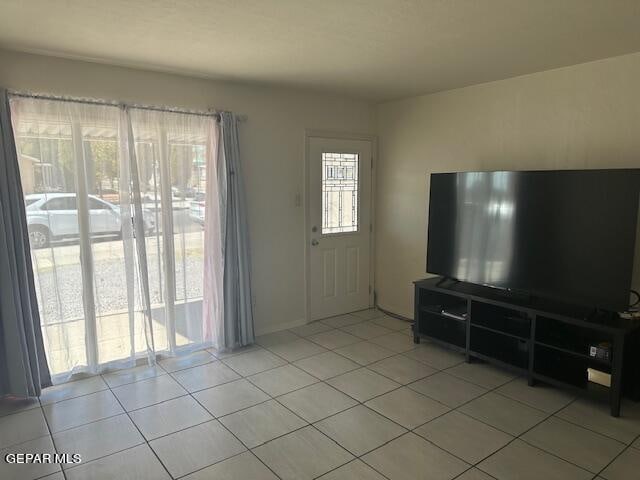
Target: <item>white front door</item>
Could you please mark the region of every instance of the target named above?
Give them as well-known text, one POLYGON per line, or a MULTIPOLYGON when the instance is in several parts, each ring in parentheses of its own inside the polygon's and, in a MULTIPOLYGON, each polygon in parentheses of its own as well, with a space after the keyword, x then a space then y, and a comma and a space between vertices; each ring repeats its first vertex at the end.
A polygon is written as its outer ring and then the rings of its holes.
POLYGON ((309 321, 364 309, 372 305, 372 290, 370 274, 371 236, 372 141, 313 137, 308 138, 307 177, 307 228, 309 321))

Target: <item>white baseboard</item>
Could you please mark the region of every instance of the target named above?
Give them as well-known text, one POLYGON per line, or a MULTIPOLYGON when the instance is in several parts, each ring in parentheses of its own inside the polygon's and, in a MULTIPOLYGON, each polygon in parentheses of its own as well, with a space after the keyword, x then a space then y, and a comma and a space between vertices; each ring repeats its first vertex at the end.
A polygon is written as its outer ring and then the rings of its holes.
MULTIPOLYGON (((256 326, 255 331, 256 336, 266 335, 267 334, 289 329, 300 326, 306 325, 308 322, 304 319, 299 319, 288 322, 284 322, 260 326, 256 326)), ((413 320, 413 312, 408 312, 390 305, 382 304, 378 303, 378 307, 389 312, 405 318, 409 320, 413 320)))
POLYGON ((410 312, 400 308, 390 305, 382 303, 378 303, 378 308, 400 316, 413 321, 414 312, 412 311, 410 312))
POLYGON ((255 335, 258 336, 267 334, 296 327, 305 325, 307 323, 305 319, 299 319, 293 321, 267 325, 263 326, 257 326, 255 330, 255 335))

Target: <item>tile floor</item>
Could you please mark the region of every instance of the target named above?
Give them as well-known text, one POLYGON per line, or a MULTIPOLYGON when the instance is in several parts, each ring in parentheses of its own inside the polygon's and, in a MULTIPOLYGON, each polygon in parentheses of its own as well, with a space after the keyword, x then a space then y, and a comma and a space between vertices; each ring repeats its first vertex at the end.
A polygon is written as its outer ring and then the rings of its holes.
POLYGON ((141 367, 72 382, 47 389, 38 401, 0 402, 0 455, 12 452, 81 453, 84 462, 62 466, 43 464, 15 465, 0 462, 0 479, 129 479, 133 480, 190 479, 376 480, 455 479, 466 480, 589 479, 622 480, 640 478, 640 404, 624 403, 622 418, 609 417, 607 406, 545 386, 528 387, 525 380, 483 363, 465 364, 462 356, 429 343, 413 344, 409 324, 370 309, 259 337, 256 345, 227 355, 205 350, 186 357, 165 360, 155 367, 141 367))

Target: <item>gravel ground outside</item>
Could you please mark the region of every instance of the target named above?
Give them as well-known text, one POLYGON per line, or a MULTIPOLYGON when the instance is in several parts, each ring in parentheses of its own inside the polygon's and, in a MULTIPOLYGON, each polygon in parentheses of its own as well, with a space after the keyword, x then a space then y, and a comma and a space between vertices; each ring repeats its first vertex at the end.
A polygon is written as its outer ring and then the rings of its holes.
MULTIPOLYGON (((84 317, 82 289, 82 276, 79 244, 53 246, 46 249, 34 251, 34 262, 35 278, 42 323, 47 324, 69 321, 84 317)), ((112 240, 93 244, 95 301, 98 317, 128 310, 128 303, 123 243, 119 240, 112 240)), ((176 296, 177 300, 190 299, 201 298, 203 289, 203 231, 185 233, 184 245, 180 234, 175 236, 175 262, 176 296)), ((163 264, 158 259, 156 238, 148 238, 147 243, 148 271, 152 306, 163 304, 164 282, 163 264)), ((140 305, 138 274, 136 270, 136 305, 140 305)))

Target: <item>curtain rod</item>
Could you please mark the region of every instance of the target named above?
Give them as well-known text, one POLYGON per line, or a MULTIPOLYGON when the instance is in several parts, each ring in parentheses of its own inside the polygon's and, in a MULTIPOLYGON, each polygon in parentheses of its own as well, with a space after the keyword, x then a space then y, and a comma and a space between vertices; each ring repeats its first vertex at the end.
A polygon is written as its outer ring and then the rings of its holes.
MULTIPOLYGON (((207 116, 214 117, 219 120, 221 111, 211 111, 205 112, 186 109, 140 104, 130 104, 122 102, 103 100, 99 99, 59 96, 48 94, 42 94, 22 91, 8 90, 10 96, 67 102, 93 105, 108 106, 126 106, 137 109, 164 112, 201 116, 207 116)), ((237 121, 247 121, 247 115, 236 115, 237 121)))

